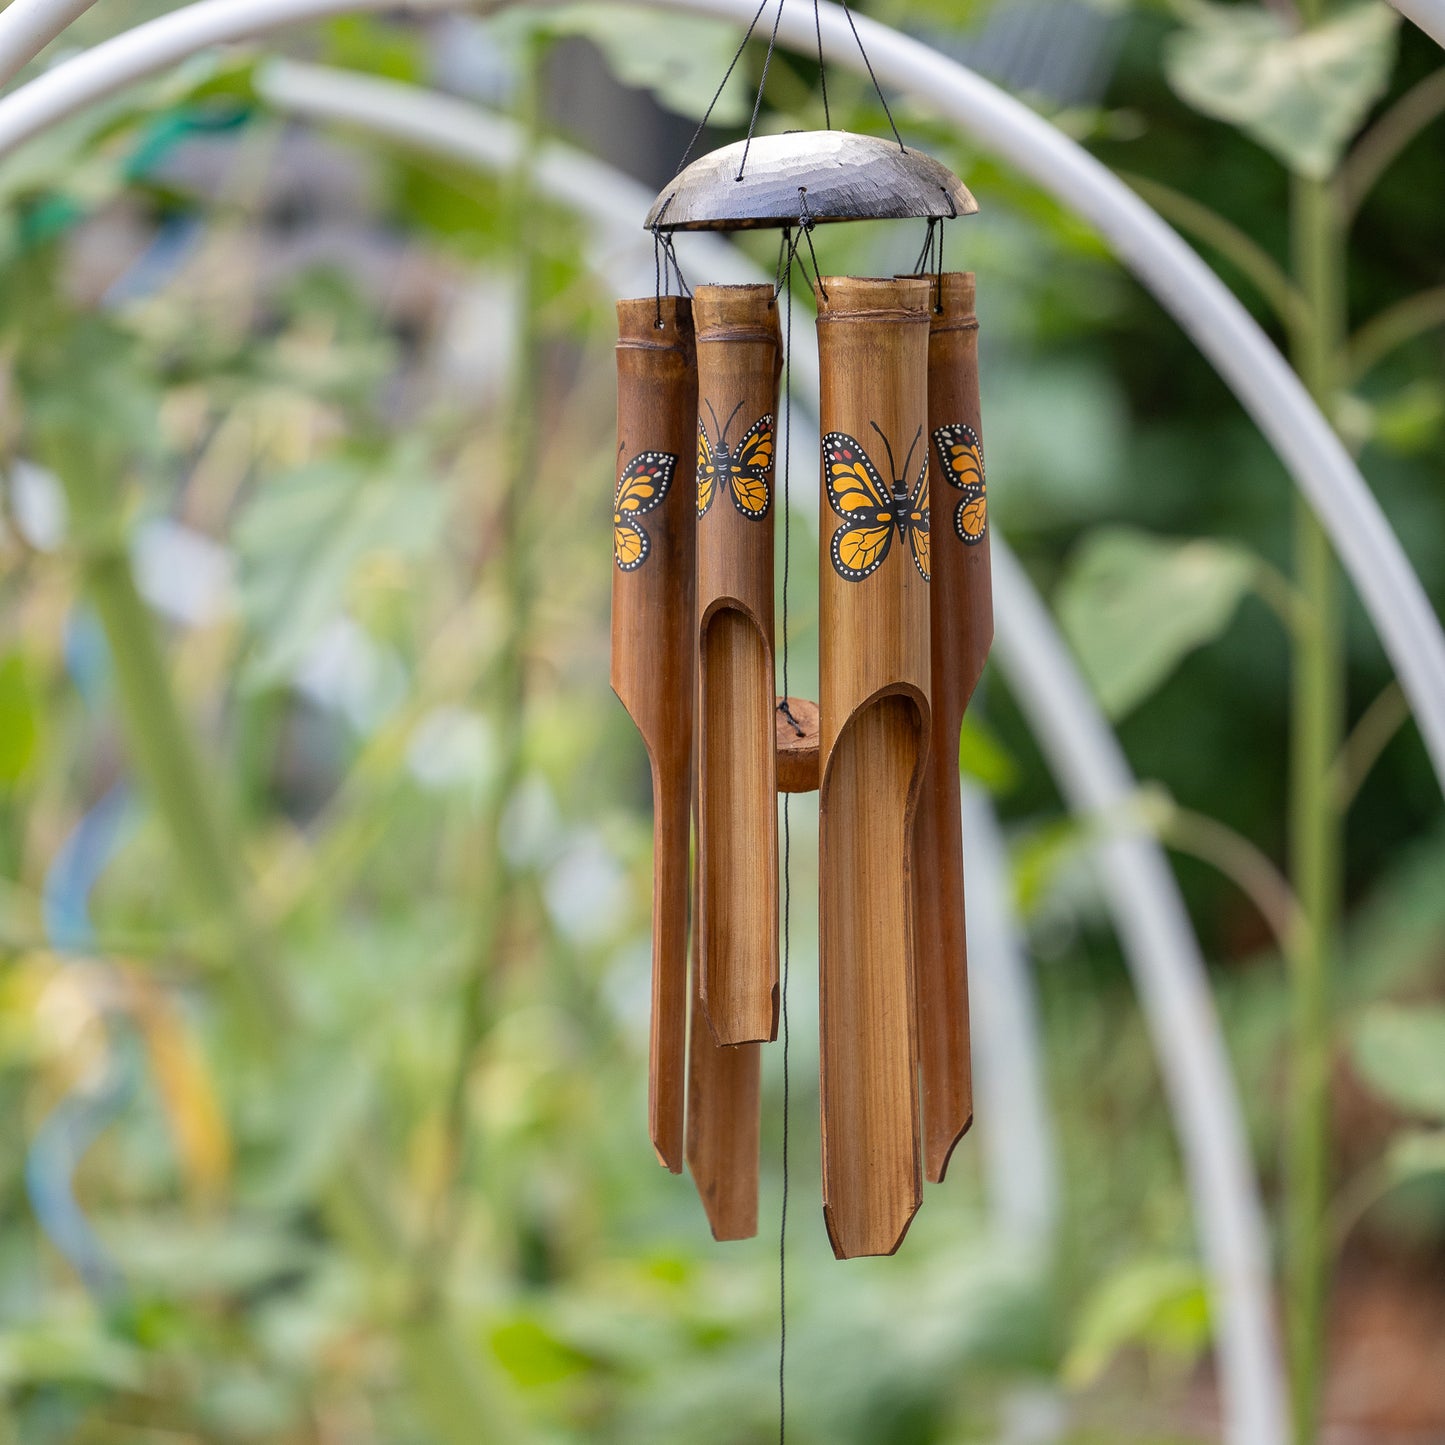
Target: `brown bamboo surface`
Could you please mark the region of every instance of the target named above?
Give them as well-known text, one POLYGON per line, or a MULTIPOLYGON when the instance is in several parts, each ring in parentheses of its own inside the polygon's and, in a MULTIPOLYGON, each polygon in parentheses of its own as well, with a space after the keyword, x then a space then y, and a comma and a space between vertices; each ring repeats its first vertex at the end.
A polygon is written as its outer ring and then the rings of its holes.
POLYGON ((773 463, 781 349, 777 303, 770 285, 698 286, 694 296, 698 360, 698 430, 709 442, 711 471, 698 442, 698 505, 707 509, 697 520, 699 719, 699 973, 702 1005, 718 1043, 728 1045, 775 1038, 778 1013, 778 914, 773 632, 773 463))
MULTIPOLYGON (((820 1058, 825 1222, 838 1257, 893 1253, 901 1242, 922 1197, 911 928, 914 813, 929 745, 929 586, 916 566, 909 541, 884 507, 873 519, 894 529, 882 562, 862 580, 846 580, 833 565, 834 533, 848 525, 831 507, 825 484, 820 511, 820 1058)), ((822 432, 850 435, 872 460, 884 488, 891 491, 893 467, 874 423, 888 439, 908 489, 920 470, 926 411, 929 322, 927 282, 827 277, 817 286, 822 432)))
POLYGON ((694 932, 686 1145, 688 1165, 713 1234, 719 1242, 749 1238, 757 1233, 759 1166, 761 1044, 751 1043, 724 1047, 717 1044, 703 1011, 698 984, 697 936, 694 932))
MULTIPOLYGON (((683 298, 663 297, 659 328, 657 299, 650 297, 618 302, 618 477, 644 452, 676 458, 664 499, 634 516, 646 537, 646 558, 627 571, 613 562, 611 684, 642 734, 651 766, 654 810, 654 876, 652 1002, 649 1066, 649 1130, 659 1160, 674 1173, 682 1169, 684 1144, 685 1055, 688 980, 687 931, 694 697, 695 515, 694 499, 696 363, 690 302, 683 298)), ((616 500, 614 528, 632 546, 626 527, 618 528, 616 500)))
POLYGON ((932 520, 931 651, 932 716, 930 758, 921 795, 915 829, 915 962, 926 1177, 934 1183, 943 1180, 952 1151, 973 1120, 965 926, 964 871, 957 758, 964 714, 986 661, 994 632, 987 530, 978 541, 966 542, 954 519, 969 495, 949 480, 946 454, 934 436, 938 429, 964 424, 980 435, 978 348, 974 274, 954 272, 933 279, 928 380, 932 520))

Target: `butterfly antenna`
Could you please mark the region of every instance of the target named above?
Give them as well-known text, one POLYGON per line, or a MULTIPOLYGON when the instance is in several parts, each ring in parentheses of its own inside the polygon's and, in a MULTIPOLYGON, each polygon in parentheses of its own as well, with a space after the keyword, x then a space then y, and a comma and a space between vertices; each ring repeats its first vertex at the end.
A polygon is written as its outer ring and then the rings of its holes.
POLYGON ((727 446, 727 433, 730 428, 733 421, 743 404, 741 398, 730 414, 719 437, 719 441, 722 446, 727 446))
POLYGON ((870 420, 870 425, 880 437, 888 454, 891 481, 890 489, 896 492, 900 485, 900 480, 889 440, 877 423, 870 420))
POLYGON ((900 477, 901 482, 906 485, 911 466, 911 459, 923 430, 920 426, 910 446, 903 471, 900 477))
POLYGON ((704 403, 712 416, 714 432, 720 446, 722 443, 722 435, 718 425, 716 413, 709 399, 704 398, 704 403))

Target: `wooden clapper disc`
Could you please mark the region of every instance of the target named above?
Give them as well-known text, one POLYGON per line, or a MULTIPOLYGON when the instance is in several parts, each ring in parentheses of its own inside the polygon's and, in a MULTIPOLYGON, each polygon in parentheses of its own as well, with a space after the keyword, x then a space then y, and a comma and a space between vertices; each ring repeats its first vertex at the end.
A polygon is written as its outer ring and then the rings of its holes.
POLYGON ((683 1164, 689 862, 695 681, 694 676, 695 518, 692 465, 696 400, 696 364, 691 307, 687 299, 649 297, 618 302, 618 449, 614 515, 611 684, 643 736, 651 766, 654 812, 653 948, 648 1127, 660 1161, 675 1173, 683 1164))
POLYGON ((699 915, 697 919, 699 991, 716 1042, 728 1046, 774 1039, 778 1016, 777 818, 773 678, 774 534, 773 463, 782 341, 773 287, 765 285, 699 286, 694 295, 698 360, 697 482, 698 818, 699 915))
POLYGON ((893 1253, 901 1242, 922 1198, 911 918, 915 812, 930 741, 930 604, 926 482, 929 285, 921 279, 870 280, 828 277, 817 286, 824 480, 820 535, 820 1059, 825 1223, 838 1257, 893 1253))
POLYGON ((964 713, 981 674, 994 635, 983 458, 979 434, 978 325, 975 315, 975 279, 973 273, 945 273, 931 278, 928 386, 931 528, 931 748, 916 820, 914 885, 915 971, 926 1178, 942 1181, 953 1149, 972 1121, 972 1110, 962 842, 957 758, 964 713))

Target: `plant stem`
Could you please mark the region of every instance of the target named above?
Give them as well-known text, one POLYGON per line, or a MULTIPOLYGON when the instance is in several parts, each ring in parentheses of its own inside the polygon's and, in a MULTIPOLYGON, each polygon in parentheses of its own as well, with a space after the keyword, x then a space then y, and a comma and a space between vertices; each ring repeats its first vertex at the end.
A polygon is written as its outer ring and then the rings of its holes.
POLYGON ((1429 125, 1445 112, 1445 68, 1425 77, 1390 107, 1356 144, 1340 167, 1334 182, 1335 193, 1342 223, 1348 225, 1380 179, 1405 148, 1429 125))
POLYGON ((237 981, 237 999, 249 1032, 260 1040, 270 1037, 276 1024, 288 1015, 284 997, 248 922, 241 879, 231 859, 199 756, 173 690, 153 620, 137 590, 127 556, 118 548, 107 548, 89 558, 85 567, 86 590, 108 642, 127 747, 148 795, 172 841, 178 868, 199 919, 203 953, 235 951, 226 961, 224 977, 237 981))
POLYGON ((1120 177, 1172 225, 1210 246, 1252 283, 1282 324, 1296 326, 1308 323, 1308 304, 1297 286, 1268 252, 1238 227, 1210 207, 1188 195, 1158 181, 1121 170, 1120 177))
POLYGON ((1355 381, 1363 377, 1379 362, 1397 348, 1438 327, 1445 326, 1445 285, 1417 293, 1387 308, 1362 325, 1350 342, 1348 357, 1348 381, 1355 381))
POLYGON ((497 774, 479 828, 484 853, 472 955, 462 987, 456 1049, 446 1103, 444 1176, 432 1249, 436 1268, 455 1231, 467 1148, 467 1081, 477 1048, 487 1029, 488 995, 510 919, 515 882, 500 844, 503 813, 523 775, 526 653, 531 624, 531 518, 526 504, 534 493, 540 450, 537 412, 540 402, 539 270, 536 257, 534 173, 541 134, 541 81, 545 42, 534 37, 521 65, 519 108, 523 139, 509 183, 517 307, 507 464, 493 548, 482 561, 497 568, 504 599, 505 629, 491 673, 491 699, 499 730, 497 774))
MULTIPOLYGON (((91 468, 79 464, 60 470, 77 535, 103 539, 84 554, 85 585, 106 636, 112 660, 122 726, 132 762, 167 834, 185 887, 201 917, 207 947, 225 960, 224 978, 236 982, 235 1004, 248 1049, 273 1066, 296 1019, 274 968, 271 941, 252 916, 243 875, 235 860, 201 757, 176 696, 155 622, 137 589, 123 537, 117 491, 91 468)), ((423 1322, 404 1320, 396 1326, 418 1406, 447 1445, 481 1445, 494 1438, 517 1438, 498 1392, 490 1390, 449 1314, 438 1311, 423 1322)), ((364 1151, 350 1146, 325 1186, 320 1200, 328 1226, 360 1256, 388 1267, 405 1254, 406 1239, 381 1182, 376 1180, 364 1151)))
MULTIPOLYGON (((1336 935, 1341 892, 1342 830, 1331 774, 1343 735, 1343 667, 1339 576, 1328 538, 1307 502, 1296 498, 1294 535, 1297 586, 1309 607, 1305 625, 1294 641, 1290 754, 1290 878, 1305 921, 1299 948, 1292 951, 1293 1055, 1286 1194, 1286 1265, 1295 1445, 1313 1445, 1318 1433, 1325 1356, 1329 1242, 1327 1228, 1329 1162, 1331 1021, 1330 957, 1336 935)), ((1308 303, 1309 323, 1293 329, 1293 353, 1299 375, 1328 416, 1334 403, 1345 333, 1341 230, 1332 188, 1325 182, 1297 176, 1292 180, 1292 234, 1297 282, 1308 303)))

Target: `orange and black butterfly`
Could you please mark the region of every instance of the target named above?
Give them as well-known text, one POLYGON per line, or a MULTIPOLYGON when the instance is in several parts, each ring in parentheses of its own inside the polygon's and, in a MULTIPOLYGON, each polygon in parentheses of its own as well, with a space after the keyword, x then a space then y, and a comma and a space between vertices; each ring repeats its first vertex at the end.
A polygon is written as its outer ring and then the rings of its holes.
POLYGON ((933 435, 944 477, 953 486, 964 492, 954 511, 954 528, 964 544, 975 545, 984 539, 987 527, 987 498, 983 456, 979 437, 969 425, 959 423, 937 427, 933 435))
POLYGON ((822 439, 825 480, 830 504, 845 523, 832 535, 831 554, 834 568, 845 580, 860 581, 877 569, 888 555, 895 532, 909 541, 915 566, 925 581, 930 580, 930 530, 927 444, 920 468, 911 490, 905 481, 922 427, 911 444, 901 475, 897 470, 889 441, 875 422, 871 423, 886 448, 892 485, 886 484, 861 444, 847 432, 828 432, 822 439))
POLYGON ((614 553, 617 566, 624 572, 634 571, 646 561, 651 547, 649 536, 636 519, 659 505, 666 496, 674 474, 677 458, 674 454, 646 450, 628 463, 617 482, 614 503, 614 553))
POLYGON ((697 461, 697 514, 699 518, 708 512, 719 485, 726 488, 739 512, 749 520, 762 520, 767 514, 770 504, 769 474, 772 468, 774 452, 773 416, 766 413, 745 432, 734 451, 727 444, 727 433, 742 404, 738 404, 720 428, 710 401, 706 403, 712 418, 715 441, 710 443, 703 420, 699 417, 697 461))

